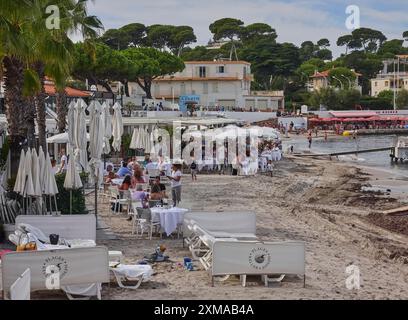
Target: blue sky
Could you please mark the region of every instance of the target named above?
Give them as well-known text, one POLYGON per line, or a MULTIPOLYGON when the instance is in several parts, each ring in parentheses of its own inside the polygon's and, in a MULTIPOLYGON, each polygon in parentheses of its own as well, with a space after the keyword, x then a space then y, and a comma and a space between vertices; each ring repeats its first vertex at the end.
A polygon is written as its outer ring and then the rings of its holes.
POLYGON ((206 44, 211 37, 208 27, 210 23, 220 18, 229 17, 239 18, 247 24, 257 22, 267 23, 276 29, 279 42, 292 42, 298 45, 305 40, 317 41, 322 38, 328 38, 332 43, 332 49, 336 57, 344 50, 335 45, 337 37, 351 32, 345 26, 346 15, 345 10, 348 5, 357 5, 360 9, 362 27, 368 27, 380 30, 390 39, 402 38, 402 32, 408 30, 408 0, 389 0, 385 1, 363 0, 266 0, 113 0, 94 0, 94 3, 89 5, 89 12, 98 16, 102 21, 106 29, 119 27, 132 22, 139 22, 147 25, 158 24, 189 25, 193 27, 198 38, 198 44, 206 44))

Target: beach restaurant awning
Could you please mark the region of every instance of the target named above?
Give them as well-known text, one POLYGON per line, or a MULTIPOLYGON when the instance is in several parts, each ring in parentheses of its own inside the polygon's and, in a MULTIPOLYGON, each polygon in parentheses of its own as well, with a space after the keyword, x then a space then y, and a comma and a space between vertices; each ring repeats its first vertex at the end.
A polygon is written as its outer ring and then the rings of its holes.
POLYGON ((367 118, 375 116, 377 116, 377 113, 374 111, 350 111, 346 112, 342 111, 330 111, 330 113, 333 117, 340 118, 367 118))

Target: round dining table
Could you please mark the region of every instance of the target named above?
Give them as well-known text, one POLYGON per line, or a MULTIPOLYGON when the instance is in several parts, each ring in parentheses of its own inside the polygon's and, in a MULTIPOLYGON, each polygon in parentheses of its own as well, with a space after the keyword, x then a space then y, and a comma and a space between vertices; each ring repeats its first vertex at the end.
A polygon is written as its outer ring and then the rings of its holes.
POLYGON ((156 207, 151 208, 152 216, 152 221, 160 221, 161 228, 165 231, 168 237, 177 230, 178 225, 183 224, 184 214, 190 210, 182 208, 174 207, 170 208, 156 207))

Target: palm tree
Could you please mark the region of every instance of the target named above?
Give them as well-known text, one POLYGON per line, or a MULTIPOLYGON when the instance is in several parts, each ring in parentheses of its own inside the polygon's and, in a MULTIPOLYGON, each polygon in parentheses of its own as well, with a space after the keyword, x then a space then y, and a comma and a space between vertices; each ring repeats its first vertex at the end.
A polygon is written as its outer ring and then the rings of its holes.
POLYGON ((43 80, 46 75, 53 78, 58 89, 64 88, 66 79, 69 74, 72 58, 73 44, 68 36, 72 31, 81 32, 85 38, 97 35, 97 29, 103 27, 96 17, 88 16, 86 8, 87 0, 55 0, 51 2, 47 0, 26 0, 22 1, 8 0, 3 0, 0 9, 0 67, 4 69, 6 114, 8 123, 8 130, 11 142, 12 173, 16 174, 21 147, 26 138, 33 136, 34 118, 36 112, 39 131, 40 144, 45 145, 45 109, 43 95, 43 80), (60 29, 50 30, 45 27, 47 18, 44 14, 48 5, 57 5, 60 11, 60 29), (27 99, 31 96, 36 96, 36 99, 27 99), (32 67, 38 64, 39 68, 32 67))

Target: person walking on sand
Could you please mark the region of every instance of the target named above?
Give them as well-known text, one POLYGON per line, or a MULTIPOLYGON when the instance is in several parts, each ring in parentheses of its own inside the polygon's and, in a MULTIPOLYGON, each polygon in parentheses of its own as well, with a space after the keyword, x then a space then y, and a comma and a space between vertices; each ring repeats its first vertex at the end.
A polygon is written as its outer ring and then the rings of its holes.
POLYGON ((309 146, 309 150, 311 148, 312 144, 312 137, 311 133, 309 133, 308 138, 309 146))
POLYGON ((197 181, 197 163, 193 160, 190 166, 191 173, 192 179, 192 181, 197 181))
POLYGON ((327 130, 326 132, 325 130, 324 137, 324 139, 327 143, 328 137, 327 130))

